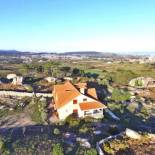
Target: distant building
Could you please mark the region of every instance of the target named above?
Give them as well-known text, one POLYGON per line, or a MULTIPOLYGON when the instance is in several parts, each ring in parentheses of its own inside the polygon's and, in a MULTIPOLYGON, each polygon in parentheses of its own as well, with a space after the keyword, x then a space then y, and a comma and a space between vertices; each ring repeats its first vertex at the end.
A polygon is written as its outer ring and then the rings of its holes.
POLYGON ((90 116, 96 118, 102 118, 103 116, 103 109, 107 108, 106 106, 99 101, 97 96, 95 88, 87 88, 87 84, 85 83, 81 83, 74 85, 71 82, 67 81, 64 84, 54 85, 53 95, 54 101, 54 108, 57 114, 59 119, 63 120, 64 119, 68 116, 72 114, 74 114, 78 116, 79 117, 83 117, 90 116))
POLYGON ((46 77, 45 80, 49 82, 49 83, 54 82, 56 82, 57 78, 53 77, 46 77))
POLYGON ((15 74, 8 74, 7 76, 7 80, 8 78, 9 80, 17 77, 17 75, 15 74))
POLYGON ((12 84, 17 85, 22 85, 23 81, 23 77, 22 76, 18 76, 15 74, 8 74, 7 77, 7 79, 12 80, 12 84))
POLYGON ((64 80, 73 81, 73 78, 71 77, 65 77, 63 78, 64 80))

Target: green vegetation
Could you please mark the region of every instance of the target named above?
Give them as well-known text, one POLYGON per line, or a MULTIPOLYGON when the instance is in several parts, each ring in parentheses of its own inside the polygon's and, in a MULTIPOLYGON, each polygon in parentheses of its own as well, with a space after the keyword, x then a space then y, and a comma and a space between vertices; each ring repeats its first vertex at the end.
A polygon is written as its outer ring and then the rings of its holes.
POLYGON ((128 91, 121 90, 117 88, 115 88, 112 93, 112 97, 111 98, 112 100, 117 102, 129 100, 131 95, 130 94, 128 91))
POLYGON ((62 144, 56 143, 58 144, 53 144, 52 149, 52 154, 50 155, 64 155, 62 146, 60 145, 62 144))
POLYGON ((128 147, 128 145, 124 143, 120 142, 122 141, 116 140, 114 142, 113 140, 110 144, 110 141, 108 144, 108 142, 103 145, 103 148, 106 153, 111 154, 116 154, 114 153, 120 150, 122 150, 120 151, 127 149, 128 147))
POLYGON ((116 139, 112 139, 112 140, 107 142, 103 144, 103 149, 105 153, 109 155, 122 154, 135 154, 139 153, 141 154, 145 154, 146 150, 151 153, 153 150, 154 152, 153 146, 151 146, 149 142, 151 139, 146 136, 141 136, 143 137, 139 140, 131 139, 127 137, 123 136, 125 137, 120 138, 122 137, 116 139))
POLYGON ((143 85, 143 84, 142 80, 136 80, 135 82, 135 86, 140 87, 144 86, 143 85))
POLYGON ((31 104, 31 117, 33 121, 39 124, 46 123, 47 119, 47 113, 46 102, 42 100, 41 102, 41 100, 37 98, 33 98, 33 100, 31 104))
POLYGON ((65 121, 66 121, 66 122, 69 126, 70 127, 75 127, 79 126, 80 122, 80 119, 78 119, 72 115, 71 115, 67 117, 65 121))
MULTIPOLYGON (((52 88, 52 84, 44 80, 45 77, 50 76, 61 78, 65 76, 69 76, 73 77, 73 82, 84 82, 88 81, 92 84, 97 83, 102 87, 101 94, 101 99, 108 101, 107 105, 110 110, 114 112, 117 116, 121 118, 121 122, 115 122, 107 118, 99 120, 89 117, 82 119, 78 119, 74 116, 70 116, 63 122, 56 124, 46 125, 45 128, 50 127, 46 133, 45 131, 39 134, 24 137, 15 141, 12 140, 7 143, 2 139, 0 142, 0 150, 7 153, 9 145, 14 154, 52 154, 57 155, 66 154, 73 155, 71 154, 84 155, 96 155, 97 153, 95 149, 96 142, 102 139, 119 132, 127 127, 135 129, 141 128, 141 125, 146 125, 150 120, 150 126, 153 124, 151 118, 149 121, 150 111, 142 105, 140 100, 133 104, 127 105, 122 103, 122 101, 126 101, 130 99, 130 93, 124 89, 120 89, 128 84, 131 79, 141 76, 147 76, 155 78, 155 70, 153 65, 133 63, 113 63, 109 64, 102 60, 89 59, 77 60, 56 60, 48 61, 46 60, 40 61, 34 58, 32 62, 27 64, 18 63, 1 65, 0 70, 1 77, 5 77, 9 73, 16 73, 19 75, 25 76, 25 85, 20 86, 21 90, 31 91, 29 92, 36 91, 51 92, 52 88), (68 138, 64 138, 65 133, 70 133, 73 137, 75 136, 83 138, 89 138, 92 148, 88 149, 81 147, 79 143, 65 141, 68 138), (101 128, 96 127, 98 123, 105 124, 101 128), (98 131, 101 130, 99 135, 96 135, 94 131, 98 131)), ((4 108, 0 110, 0 117, 2 120, 2 125, 5 117, 10 115, 13 116, 18 113, 25 113, 32 118, 32 120, 38 124, 47 124, 47 106, 46 101, 36 97, 32 99, 26 99, 18 102, 19 98, 15 103, 11 102, 16 99, 9 99, 12 104, 9 108, 4 108), (24 102, 24 107, 19 105, 24 102), (12 107, 13 111, 10 110, 12 107)), ((114 141, 112 144, 107 143, 103 146, 105 151, 112 154, 117 148, 123 150, 129 147, 125 143, 121 144, 119 141, 117 146, 114 141)), ((135 85, 142 86, 141 82, 137 81, 135 85)), ((12 85, 6 89, 12 89, 12 85)), ((13 90, 17 90, 16 86, 13 90)), ((61 83, 60 81, 55 83, 61 83)), ((72 138, 69 138, 70 141, 72 138)))
POLYGON ((53 134, 54 132, 55 135, 59 135, 60 134, 60 130, 58 128, 54 128, 53 134))
POLYGON ((5 155, 9 155, 10 153, 10 152, 7 147, 6 144, 6 143, 2 137, 0 137, 0 154, 5 155))
POLYGON ((80 147, 79 147, 76 153, 76 155, 97 155, 97 153, 96 149, 92 148, 88 149, 80 147))
POLYGON ((81 128, 79 130, 80 133, 85 133, 89 131, 89 128, 85 125, 87 124, 83 124, 81 128))

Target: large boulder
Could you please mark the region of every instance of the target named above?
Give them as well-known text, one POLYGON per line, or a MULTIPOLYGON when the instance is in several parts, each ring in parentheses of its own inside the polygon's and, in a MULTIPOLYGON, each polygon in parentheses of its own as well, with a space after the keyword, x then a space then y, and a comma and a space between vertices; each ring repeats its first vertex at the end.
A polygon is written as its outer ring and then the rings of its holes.
POLYGON ((141 88, 146 88, 155 87, 155 79, 154 79, 150 77, 140 77, 133 79, 129 82, 129 86, 141 88))
POLYGON ((126 136, 130 137, 128 138, 137 139, 141 139, 141 135, 137 132, 133 130, 127 128, 125 132, 126 136))
POLYGON ((7 77, 7 79, 13 79, 17 77, 17 75, 15 74, 8 74, 7 77))

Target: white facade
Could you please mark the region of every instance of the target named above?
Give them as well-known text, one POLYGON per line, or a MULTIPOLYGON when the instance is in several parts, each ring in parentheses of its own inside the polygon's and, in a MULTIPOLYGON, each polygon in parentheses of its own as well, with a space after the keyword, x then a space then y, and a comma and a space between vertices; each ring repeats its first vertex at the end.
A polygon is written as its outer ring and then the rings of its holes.
POLYGON ((82 94, 72 100, 62 107, 58 109, 57 110, 59 117, 59 119, 63 120, 70 115, 73 114, 74 110, 77 110, 78 117, 82 117, 91 116, 97 118, 99 118, 103 117, 103 108, 92 109, 88 110, 81 110, 79 104, 85 102, 90 102, 95 101, 95 102, 97 101, 89 97, 82 94), (73 104, 73 100, 77 100, 77 104, 73 104))

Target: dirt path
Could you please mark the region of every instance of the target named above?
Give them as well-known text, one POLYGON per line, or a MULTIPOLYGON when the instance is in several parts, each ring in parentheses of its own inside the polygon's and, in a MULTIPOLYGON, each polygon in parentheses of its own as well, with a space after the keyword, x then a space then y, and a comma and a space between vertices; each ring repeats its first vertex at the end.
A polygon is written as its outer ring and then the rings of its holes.
POLYGON ((30 116, 27 115, 23 113, 22 114, 18 114, 5 117, 6 118, 1 118, 0 121, 0 128, 7 128, 18 127, 31 125, 35 125, 35 122, 32 121, 30 117, 30 116))

